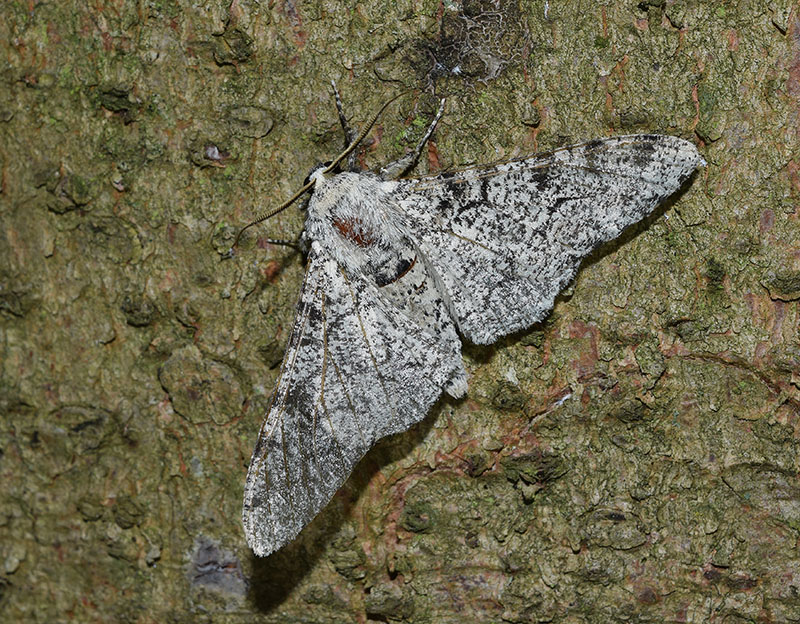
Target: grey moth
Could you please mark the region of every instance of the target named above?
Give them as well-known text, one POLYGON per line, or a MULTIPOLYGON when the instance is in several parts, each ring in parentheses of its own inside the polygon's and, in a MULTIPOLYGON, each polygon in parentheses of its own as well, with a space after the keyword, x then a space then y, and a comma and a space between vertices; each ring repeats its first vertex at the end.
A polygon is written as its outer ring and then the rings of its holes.
MULTIPOLYGON (((443 391, 456 398, 464 396, 469 386, 461 355, 462 340, 484 345, 538 322, 550 312, 556 296, 573 278, 584 256, 643 218, 679 187, 703 161, 694 145, 677 137, 641 134, 595 140, 507 162, 412 179, 396 179, 414 163, 442 113, 444 104, 415 151, 377 173, 350 171, 337 173, 333 165, 314 171, 303 191, 310 190, 304 234, 309 245, 307 266, 291 334, 276 387, 249 465, 244 497, 243 522, 248 543, 257 555, 266 556, 291 541, 331 499, 376 440, 407 429, 424 418, 443 391)), ((347 127, 337 92, 337 103, 347 138, 354 135, 347 127)), ((351 153, 365 131, 338 160, 351 153)))

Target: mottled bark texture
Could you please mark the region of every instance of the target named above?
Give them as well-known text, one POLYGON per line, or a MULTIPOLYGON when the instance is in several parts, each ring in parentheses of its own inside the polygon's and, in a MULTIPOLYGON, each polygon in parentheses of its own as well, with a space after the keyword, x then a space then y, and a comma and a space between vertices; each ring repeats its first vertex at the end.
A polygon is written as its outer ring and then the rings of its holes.
POLYGON ((601 621, 800 622, 800 199, 800 9, 791 2, 656 0, 643 2, 529 1, 297 2, 126 0, 92 2, 8 0, 0 8, 0 411, 0 612, 4 621, 149 622, 597 622, 601 621), (443 94, 449 106, 418 173, 493 161, 594 137, 637 132, 672 134, 697 142, 709 164, 686 190, 652 218, 590 258, 545 324, 491 347, 466 349, 471 386, 466 400, 441 401, 421 425, 374 448, 332 502, 287 549, 256 561, 245 545, 239 516, 246 468, 287 337, 303 270, 303 259, 289 248, 269 245, 266 237, 293 238, 303 223, 299 210, 289 210, 245 236, 235 259, 223 258, 239 225, 298 189, 309 168, 341 148, 341 134, 327 81, 336 79, 356 125, 393 94, 414 88, 385 114, 361 160, 375 168, 414 146, 443 94))

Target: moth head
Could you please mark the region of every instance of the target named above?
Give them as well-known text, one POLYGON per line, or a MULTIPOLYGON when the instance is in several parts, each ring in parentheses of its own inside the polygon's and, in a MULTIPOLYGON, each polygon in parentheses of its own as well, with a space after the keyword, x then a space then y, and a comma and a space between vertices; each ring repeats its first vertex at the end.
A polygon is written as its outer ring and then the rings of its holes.
POLYGON ((324 180, 324 173, 327 168, 332 164, 332 161, 328 161, 326 162, 317 164, 310 170, 304 181, 303 186, 307 185, 311 180, 320 181, 324 180))
POLYGON ((320 184, 324 182, 328 176, 325 172, 332 162, 330 161, 324 163, 320 163, 314 166, 309 172, 304 181, 303 186, 307 187, 313 180, 314 184, 309 193, 306 193, 300 205, 300 210, 306 212, 308 209, 309 202, 315 188, 319 188, 320 184))

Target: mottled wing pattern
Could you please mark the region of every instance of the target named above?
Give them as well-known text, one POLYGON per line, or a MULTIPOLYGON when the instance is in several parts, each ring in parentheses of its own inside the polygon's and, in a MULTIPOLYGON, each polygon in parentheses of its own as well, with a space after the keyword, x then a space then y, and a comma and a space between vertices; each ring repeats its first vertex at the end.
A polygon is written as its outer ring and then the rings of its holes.
POLYGON ((249 545, 257 555, 267 555, 291 540, 325 506, 358 462, 378 438, 406 429, 424 417, 453 373, 452 353, 419 327, 401 310, 386 302, 376 285, 359 276, 347 276, 316 242, 311 251, 294 326, 275 393, 252 456, 245 488, 243 522, 249 545))
POLYGON ((703 161, 693 144, 674 137, 650 135, 635 135, 599 140, 493 166, 401 182, 396 198, 414 230, 418 247, 445 289, 461 332, 475 343, 488 344, 503 335, 525 328, 543 318, 553 305, 555 297, 573 277, 581 261, 593 248, 618 236, 628 225, 639 221, 676 190, 703 161))

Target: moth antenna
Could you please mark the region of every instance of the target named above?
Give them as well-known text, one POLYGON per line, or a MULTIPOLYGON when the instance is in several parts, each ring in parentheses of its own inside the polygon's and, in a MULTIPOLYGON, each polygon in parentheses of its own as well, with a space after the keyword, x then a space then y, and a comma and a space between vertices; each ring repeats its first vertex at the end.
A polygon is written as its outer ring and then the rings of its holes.
MULTIPOLYGON (((353 151, 364 138, 370 130, 384 110, 393 102, 400 97, 410 92, 404 91, 388 100, 373 116, 369 122, 365 127, 347 148, 333 160, 331 164, 322 172, 325 174, 330 173, 339 163, 353 151)), ((236 236, 232 249, 237 247, 240 238, 245 230, 266 220, 278 214, 290 206, 307 191, 311 189, 315 184, 315 180, 313 179, 307 183, 288 200, 275 209, 271 211, 263 213, 243 227, 236 236)))
POLYGON ((314 186, 316 180, 312 179, 307 183, 287 201, 277 208, 271 211, 263 213, 254 220, 250 222, 242 228, 237 235, 233 245, 233 248, 237 247, 240 238, 244 231, 252 226, 256 225, 278 214, 290 206, 306 192, 314 186))

